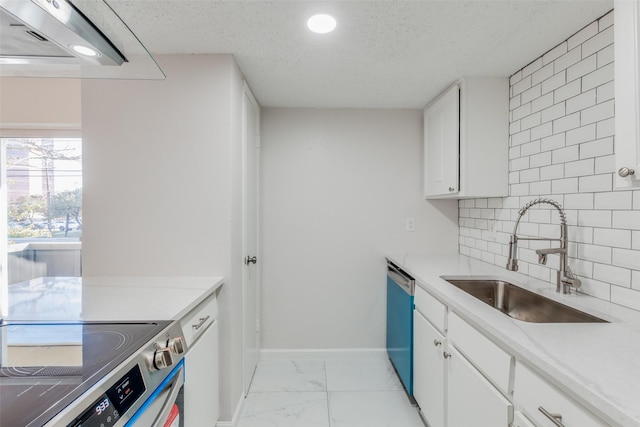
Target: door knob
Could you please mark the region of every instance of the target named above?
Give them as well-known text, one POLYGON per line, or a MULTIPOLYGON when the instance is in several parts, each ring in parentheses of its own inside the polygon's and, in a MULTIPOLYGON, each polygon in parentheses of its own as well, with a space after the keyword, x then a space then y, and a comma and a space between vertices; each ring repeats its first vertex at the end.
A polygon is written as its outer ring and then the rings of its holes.
POLYGON ((618 174, 619 176, 624 178, 625 177, 631 176, 635 174, 635 170, 627 167, 623 167, 618 170, 618 174))
POLYGON ((245 259, 245 264, 247 265, 252 264, 256 264, 257 262, 257 257, 255 256, 252 257, 248 256, 245 259))

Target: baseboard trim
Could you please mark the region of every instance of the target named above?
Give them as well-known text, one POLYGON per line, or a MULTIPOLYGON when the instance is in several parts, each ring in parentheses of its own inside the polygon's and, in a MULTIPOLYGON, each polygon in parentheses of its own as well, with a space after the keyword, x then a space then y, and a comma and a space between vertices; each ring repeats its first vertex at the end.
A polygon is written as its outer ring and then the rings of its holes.
POLYGON ((242 393, 237 404, 231 421, 219 421, 216 423, 216 427, 235 427, 238 425, 243 409, 245 401, 245 397, 244 393, 242 393))
POLYGON ((355 348, 353 349, 264 349, 260 350, 260 360, 289 359, 388 359, 386 348, 355 348))

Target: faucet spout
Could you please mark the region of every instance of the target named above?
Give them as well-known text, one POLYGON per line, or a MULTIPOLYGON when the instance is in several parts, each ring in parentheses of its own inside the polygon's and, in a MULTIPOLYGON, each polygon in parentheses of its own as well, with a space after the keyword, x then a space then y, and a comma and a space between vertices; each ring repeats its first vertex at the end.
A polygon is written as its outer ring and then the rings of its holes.
POLYGON ((539 198, 531 201, 524 205, 518 212, 518 217, 515 223, 514 228, 509 241, 509 257, 507 261, 506 269, 512 271, 518 271, 517 250, 517 244, 518 240, 535 240, 556 241, 560 241, 560 247, 556 248, 541 249, 535 250, 540 264, 545 265, 549 254, 559 254, 560 258, 560 264, 557 276, 557 292, 570 293, 571 286, 577 289, 582 283, 572 273, 567 264, 567 247, 568 245, 566 215, 559 203, 553 200, 544 198, 539 198), (549 204, 556 208, 560 217, 560 239, 538 237, 532 238, 518 236, 517 232, 520 221, 522 217, 528 209, 537 204, 549 204))

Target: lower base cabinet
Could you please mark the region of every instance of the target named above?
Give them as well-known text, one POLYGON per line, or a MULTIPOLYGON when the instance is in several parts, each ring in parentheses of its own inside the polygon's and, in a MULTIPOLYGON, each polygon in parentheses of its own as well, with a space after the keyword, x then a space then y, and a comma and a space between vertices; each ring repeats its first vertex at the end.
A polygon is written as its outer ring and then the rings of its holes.
POLYGON ((512 416, 512 405, 467 359, 450 345, 447 363, 447 378, 448 382, 447 403, 448 427, 491 427, 508 426, 512 416))
POLYGON ((187 344, 187 353, 185 357, 184 413, 184 427, 215 427, 219 416, 219 402, 218 339, 217 302, 215 296, 211 296, 188 314, 181 322, 187 344))
POLYGON ((445 375, 445 360, 443 356, 443 349, 445 345, 445 339, 418 311, 414 309, 414 397, 420 408, 423 416, 432 427, 444 427, 444 414, 445 404, 444 397, 445 375))

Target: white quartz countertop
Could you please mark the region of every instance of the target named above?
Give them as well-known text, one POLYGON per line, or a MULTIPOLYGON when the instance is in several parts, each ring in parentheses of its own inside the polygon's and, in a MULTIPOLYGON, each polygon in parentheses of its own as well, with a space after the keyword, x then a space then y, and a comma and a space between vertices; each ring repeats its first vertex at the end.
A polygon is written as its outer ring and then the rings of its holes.
POLYGON ((451 309, 484 333, 518 360, 525 362, 539 373, 613 426, 627 427, 640 426, 640 312, 636 311, 582 294, 561 295, 555 292, 555 285, 460 255, 452 256, 421 256, 388 254, 388 258, 414 276, 418 285, 446 304, 451 309), (465 276, 469 275, 497 277, 541 294, 546 297, 581 310, 606 320, 611 323, 530 323, 512 319, 445 281, 439 276, 465 276))
POLYGON ((8 309, 3 321, 81 321, 178 320, 194 308, 205 298, 218 290, 223 284, 222 277, 43 277, 8 286, 8 309))

